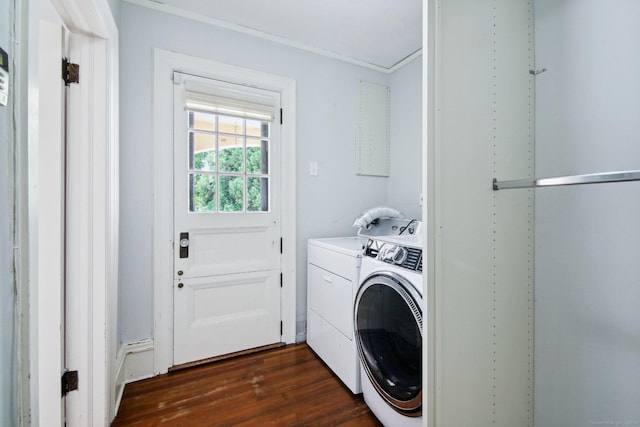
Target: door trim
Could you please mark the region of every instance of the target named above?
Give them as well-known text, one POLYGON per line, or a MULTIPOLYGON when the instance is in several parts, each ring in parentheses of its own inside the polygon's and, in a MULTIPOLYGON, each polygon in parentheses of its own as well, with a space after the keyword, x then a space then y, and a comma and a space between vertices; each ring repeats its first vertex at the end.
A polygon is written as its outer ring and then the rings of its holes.
POLYGON ((63 136, 64 105, 63 84, 59 75, 45 71, 56 69, 64 52, 62 40, 66 30, 61 20, 41 19, 39 29, 39 107, 48 114, 40 114, 38 121, 40 135, 36 150, 32 151, 30 161, 34 167, 29 171, 34 183, 29 187, 30 205, 33 210, 39 212, 46 211, 46 215, 38 214, 30 229, 32 270, 31 278, 38 291, 38 315, 34 327, 38 332, 38 348, 46 350, 48 358, 38 357, 38 374, 37 391, 39 399, 38 413, 50 415, 49 421, 63 422, 65 400, 59 398, 60 383, 64 362, 64 325, 63 298, 64 291, 65 201, 64 175, 65 171, 65 144, 63 136))
POLYGON ((154 341, 154 374, 166 373, 173 363, 173 193, 166 190, 173 187, 173 174, 168 174, 164 171, 173 171, 173 84, 170 76, 177 71, 242 85, 280 92, 284 116, 281 132, 282 154, 281 158, 282 232, 284 247, 282 258, 283 289, 281 295, 281 317, 283 324, 282 342, 294 344, 296 335, 296 178, 295 148, 296 122, 296 82, 292 79, 156 48, 154 52, 154 148, 153 161, 154 193, 153 254, 154 321, 153 331, 154 341))

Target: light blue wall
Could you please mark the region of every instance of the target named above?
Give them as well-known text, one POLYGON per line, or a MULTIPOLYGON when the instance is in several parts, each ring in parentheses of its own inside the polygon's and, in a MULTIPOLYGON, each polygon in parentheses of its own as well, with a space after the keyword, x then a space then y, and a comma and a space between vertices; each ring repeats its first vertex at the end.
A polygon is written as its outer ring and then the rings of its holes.
MULTIPOLYGON (((640 425, 640 183, 618 183, 575 187, 548 188, 536 190, 535 332, 535 426, 540 426, 640 425)), ((536 64, 548 70, 536 77, 536 176, 546 176, 640 169, 640 57, 637 50, 640 37, 640 3, 635 0, 536 0, 536 64)))
POLYGON ((422 209, 419 204, 419 200, 421 192, 422 120, 422 56, 412 62, 399 69, 391 75, 391 152, 390 175, 388 182, 388 204, 404 213, 407 218, 422 219, 422 209))
MULTIPOLYGON (((13 289, 12 263, 13 259, 13 234, 12 230, 13 216, 13 208, 11 188, 12 183, 11 150, 12 143, 9 132, 11 121, 10 109, 0 105, 0 326, 0 426, 5 427, 15 426, 16 416, 16 391, 14 382, 16 366, 14 362, 14 313, 15 295, 13 289)), ((9 0, 0 0, 0 45, 6 52, 10 52, 10 31, 11 23, 9 19, 11 6, 9 0)))
POLYGON ((121 0, 108 0, 108 3, 115 22, 117 27, 119 27, 120 23, 120 10, 121 0))
MULTIPOLYGON (((153 125, 152 116, 152 50, 156 47, 292 78, 297 81, 297 272, 299 333, 306 315, 306 240, 311 237, 354 235, 356 230, 352 227, 353 219, 369 207, 388 203, 387 178, 355 176, 355 150, 358 86, 360 80, 389 85, 391 76, 346 63, 242 34, 135 6, 122 2, 120 13, 121 115, 121 231, 119 304, 120 342, 129 342, 152 337, 152 185, 151 154, 153 125), (313 161, 318 163, 319 176, 309 176, 309 164, 313 161)), ((419 182, 419 165, 414 178, 419 182)))

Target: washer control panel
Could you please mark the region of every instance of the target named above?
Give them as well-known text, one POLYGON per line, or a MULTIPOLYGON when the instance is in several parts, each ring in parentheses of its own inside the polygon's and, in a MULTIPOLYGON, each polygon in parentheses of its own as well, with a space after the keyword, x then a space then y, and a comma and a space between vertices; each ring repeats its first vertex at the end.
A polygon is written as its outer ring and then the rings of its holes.
POLYGON ((422 250, 416 248, 406 247, 399 245, 370 239, 365 249, 365 256, 390 264, 396 265, 413 271, 422 272, 422 250))
POLYGON ((405 260, 406 260, 408 252, 406 248, 399 246, 391 244, 384 244, 379 253, 379 259, 385 262, 391 263, 397 265, 402 265, 405 260))

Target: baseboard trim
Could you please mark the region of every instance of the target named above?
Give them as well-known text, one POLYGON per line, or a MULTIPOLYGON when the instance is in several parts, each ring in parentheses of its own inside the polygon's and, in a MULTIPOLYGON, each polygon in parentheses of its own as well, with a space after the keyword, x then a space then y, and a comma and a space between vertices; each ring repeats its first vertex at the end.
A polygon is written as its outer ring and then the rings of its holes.
POLYGON ((296 328, 297 332, 296 335, 295 342, 299 344, 299 343, 306 342, 306 325, 307 321, 305 315, 305 319, 297 320, 296 324, 296 328))
POLYGON ((120 405, 124 391, 125 385, 124 377, 125 351, 125 346, 121 346, 118 352, 116 361, 115 382, 114 380, 115 388, 115 404, 113 409, 112 420, 117 415, 120 405))
POLYGON ((154 352, 154 344, 152 339, 147 339, 122 345, 118 352, 116 363, 115 387, 116 397, 114 412, 114 417, 117 415, 124 391, 125 385, 132 382, 152 377, 155 375, 153 370, 154 352))

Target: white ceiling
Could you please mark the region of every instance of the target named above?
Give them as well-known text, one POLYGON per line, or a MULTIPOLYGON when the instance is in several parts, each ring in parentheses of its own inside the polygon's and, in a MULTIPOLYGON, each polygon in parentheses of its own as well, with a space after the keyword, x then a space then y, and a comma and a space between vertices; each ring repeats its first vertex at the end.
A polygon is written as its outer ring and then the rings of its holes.
POLYGON ((187 0, 124 0, 129 2, 244 32, 333 57, 384 71, 390 71, 402 64, 405 59, 419 54, 422 46, 422 0, 187 0))

